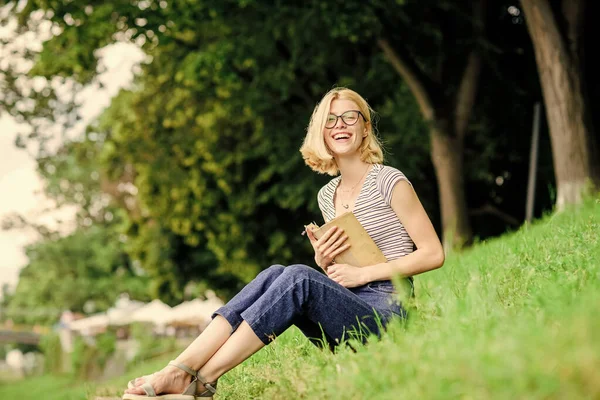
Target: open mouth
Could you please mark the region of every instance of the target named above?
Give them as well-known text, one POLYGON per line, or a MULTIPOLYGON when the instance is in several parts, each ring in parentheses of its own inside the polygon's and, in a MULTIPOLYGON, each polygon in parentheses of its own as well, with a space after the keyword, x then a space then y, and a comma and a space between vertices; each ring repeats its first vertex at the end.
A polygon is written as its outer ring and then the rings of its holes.
POLYGON ((338 141, 350 139, 351 135, 347 133, 339 133, 333 136, 334 140, 338 141))

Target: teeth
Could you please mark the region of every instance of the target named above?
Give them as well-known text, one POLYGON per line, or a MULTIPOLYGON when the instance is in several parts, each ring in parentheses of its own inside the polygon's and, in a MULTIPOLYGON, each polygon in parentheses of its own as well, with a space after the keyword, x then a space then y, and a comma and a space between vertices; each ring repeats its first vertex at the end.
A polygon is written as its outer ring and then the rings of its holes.
POLYGON ((338 135, 334 136, 335 141, 336 140, 343 139, 347 139, 351 136, 343 134, 342 135, 338 135))

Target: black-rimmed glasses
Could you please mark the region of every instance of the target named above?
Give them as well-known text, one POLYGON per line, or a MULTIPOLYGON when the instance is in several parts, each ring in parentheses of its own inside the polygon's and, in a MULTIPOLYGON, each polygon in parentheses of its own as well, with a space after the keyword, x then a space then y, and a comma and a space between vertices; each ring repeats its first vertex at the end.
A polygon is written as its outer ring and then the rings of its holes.
POLYGON ((341 118, 344 123, 349 126, 355 125, 358 121, 361 115, 366 122, 366 119, 362 113, 358 110, 349 110, 340 115, 330 114, 327 117, 325 124, 325 128, 329 129, 333 128, 337 124, 338 118, 341 118))

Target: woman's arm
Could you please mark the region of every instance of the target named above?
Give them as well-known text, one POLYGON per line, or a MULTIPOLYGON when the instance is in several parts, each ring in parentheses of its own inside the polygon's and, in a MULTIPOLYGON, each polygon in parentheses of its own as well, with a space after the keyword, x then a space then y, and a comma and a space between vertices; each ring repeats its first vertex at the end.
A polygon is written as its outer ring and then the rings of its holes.
POLYGON ((406 277, 423 273, 440 267, 444 264, 445 257, 442 245, 432 224, 412 186, 406 181, 399 181, 394 188, 390 205, 402 223, 415 244, 417 249, 412 253, 392 261, 361 268, 364 284, 373 281, 390 279, 394 276, 399 275, 406 277))

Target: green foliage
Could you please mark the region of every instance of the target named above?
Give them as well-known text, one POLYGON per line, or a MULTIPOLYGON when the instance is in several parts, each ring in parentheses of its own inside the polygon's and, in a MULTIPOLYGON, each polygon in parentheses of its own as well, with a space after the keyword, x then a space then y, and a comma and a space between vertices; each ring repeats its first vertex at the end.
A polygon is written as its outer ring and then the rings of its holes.
MULTIPOLYGON (((347 85, 365 95, 380 117, 379 131, 387 149, 388 163, 404 171, 412 181, 434 223, 439 226, 437 192, 430 160, 427 132, 412 95, 377 47, 376 38, 386 37, 400 49, 404 46, 418 65, 441 87, 438 101, 453 99, 467 50, 472 47, 470 17, 461 2, 416 1, 334 2, 309 1, 302 4, 279 2, 227 0, 220 2, 116 2, 30 1, 18 16, 25 30, 35 30, 34 10, 55 25, 55 36, 46 41, 41 51, 28 54, 34 69, 19 78, 43 77, 47 87, 29 96, 12 83, 6 86, 7 95, 0 105, 14 115, 22 115, 16 101, 31 98, 36 108, 21 117, 32 125, 57 115, 75 117, 76 106, 53 96, 52 80, 73 77, 75 93, 86 84, 96 84, 98 48, 119 41, 129 41, 141 47, 148 57, 141 67, 132 89, 121 91, 97 121, 87 128, 84 137, 65 143, 56 154, 41 153, 38 160, 48 194, 60 204, 77 204, 79 225, 106 224, 112 218, 120 220, 107 235, 120 238, 127 263, 137 265, 146 273, 149 293, 173 305, 185 298, 183 289, 189 282, 207 284, 228 298, 262 269, 274 263, 312 262, 311 247, 300 233, 305 222, 320 219, 315 193, 329 178, 316 175, 305 166, 298 152, 313 108, 322 95, 334 85, 347 85)), ((488 134, 467 150, 487 160, 474 162, 467 179, 484 181, 483 196, 497 189, 493 178, 503 172, 486 162, 493 150, 499 153, 494 134, 488 134)), ((46 130, 41 129, 30 140, 40 140, 46 130)), ((19 74, 6 74, 16 82, 19 74)), ((517 129, 514 136, 523 137, 517 129)))
POLYGON ((112 306, 120 293, 129 293, 131 298, 148 300, 145 278, 136 274, 121 248, 121 243, 116 233, 108 231, 100 226, 94 226, 66 237, 34 244, 26 249, 30 262, 21 272, 19 282, 6 312, 7 316, 16 322, 35 323, 54 323, 65 309, 76 312, 93 311, 84 309, 86 303, 92 305, 95 312, 103 311, 112 306))
POLYGON ((53 332, 42 336, 39 346, 44 356, 44 372, 48 374, 59 374, 63 372, 63 367, 62 363, 63 359, 63 350, 61 344, 59 335, 53 332))
POLYGON ((128 364, 128 370, 135 366, 161 356, 167 353, 171 353, 178 348, 176 337, 162 337, 155 335, 147 325, 140 323, 131 324, 131 338, 137 342, 137 350, 135 355, 128 364))
POLYGON ((95 337, 95 347, 97 351, 95 358, 95 362, 104 369, 109 357, 115 352, 117 339, 115 334, 109 331, 103 334, 99 335, 95 337))
POLYGON ((71 353, 71 370, 75 377, 80 378, 85 378, 85 373, 86 365, 90 362, 93 351, 91 347, 87 345, 84 339, 80 336, 76 336, 73 341, 73 349, 71 353))
MULTIPOLYGON (((261 269, 273 263, 310 262, 309 244, 299 234, 304 223, 319 217, 314 199, 316 191, 326 180, 313 177, 297 153, 314 103, 326 91, 333 76, 358 85, 358 80, 343 78, 370 68, 368 57, 358 58, 352 66, 338 61, 336 71, 325 56, 341 60, 348 51, 358 54, 356 49, 337 45, 307 46, 314 41, 302 24, 309 22, 316 27, 321 22, 304 16, 297 21, 291 17, 299 9, 283 7, 275 15, 259 3, 231 9, 214 9, 200 3, 186 9, 186 16, 203 16, 205 23, 193 30, 187 30, 189 23, 173 3, 174 10, 153 8, 138 15, 148 21, 144 28, 155 32, 158 42, 144 47, 152 57, 152 63, 145 65, 133 92, 124 91, 116 98, 92 131, 101 147, 99 157, 107 176, 116 181, 129 169, 134 170, 139 215, 131 215, 126 228, 128 254, 141 262, 151 279, 153 293, 170 302, 181 300, 181 287, 191 280, 205 280, 218 288, 227 287, 230 295, 240 287, 235 282, 248 281, 261 269), (236 23, 243 18, 261 20, 266 30, 257 31, 246 24, 236 23), (179 23, 162 31, 152 23, 163 23, 171 17, 179 23), (278 18, 288 18, 287 28, 283 30, 278 18)), ((373 79, 384 85, 378 74, 372 73, 373 79)), ((384 79, 394 81, 394 76, 387 74, 384 79)))
POLYGON ((100 375, 108 360, 112 356, 116 349, 116 335, 111 332, 106 332, 96 336, 92 339, 86 339, 79 336, 75 336, 71 358, 72 368, 71 372, 76 379, 91 380, 100 375))

